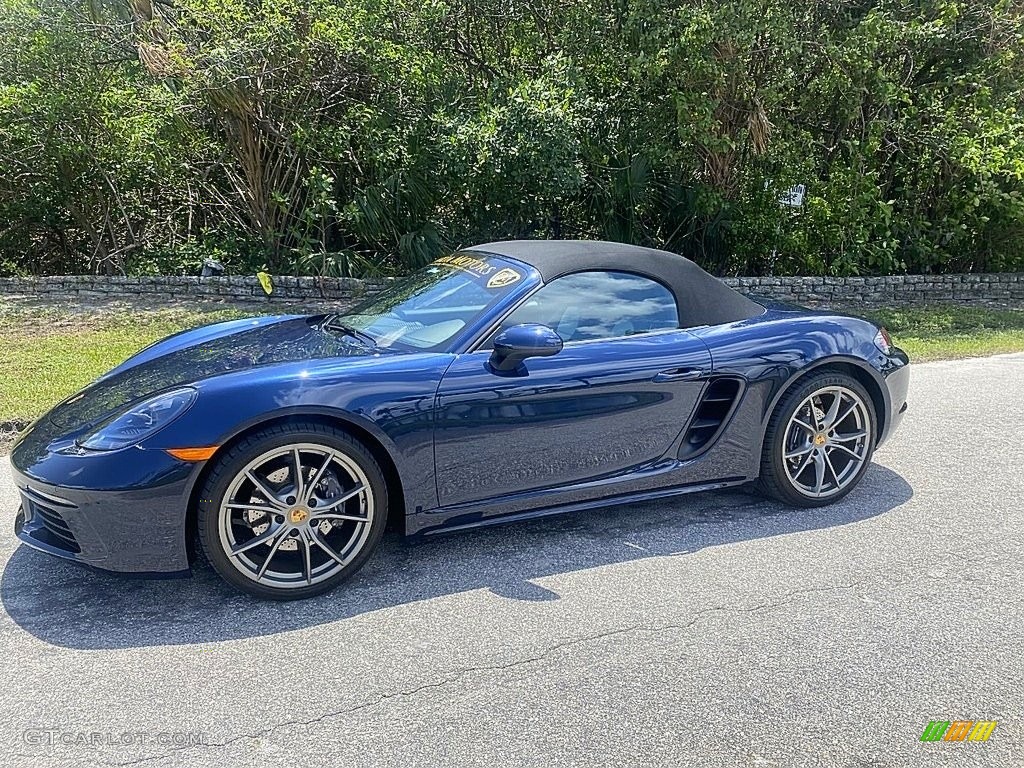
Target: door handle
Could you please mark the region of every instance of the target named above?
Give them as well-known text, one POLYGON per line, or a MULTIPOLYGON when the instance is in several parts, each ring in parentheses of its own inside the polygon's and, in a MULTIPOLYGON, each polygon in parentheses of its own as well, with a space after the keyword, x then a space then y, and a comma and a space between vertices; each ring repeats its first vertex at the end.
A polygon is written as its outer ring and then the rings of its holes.
POLYGON ((654 377, 653 382, 683 381, 700 379, 708 374, 707 370, 703 368, 673 368, 661 372, 654 377))

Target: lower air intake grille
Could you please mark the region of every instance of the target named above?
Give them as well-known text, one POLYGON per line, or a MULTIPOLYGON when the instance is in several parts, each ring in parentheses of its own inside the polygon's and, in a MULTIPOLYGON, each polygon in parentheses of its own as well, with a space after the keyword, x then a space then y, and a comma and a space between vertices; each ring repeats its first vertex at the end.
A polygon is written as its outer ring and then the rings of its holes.
POLYGON ((74 553, 80 553, 81 549, 73 533, 61 513, 56 509, 56 505, 45 504, 33 493, 23 492, 22 497, 24 506, 29 518, 37 520, 42 524, 46 531, 50 540, 48 543, 55 547, 74 553))
POLYGON ((731 412, 740 389, 740 383, 737 379, 723 378, 714 381, 708 386, 698 406, 693 420, 685 436, 680 452, 681 458, 690 457, 707 447, 717 435, 731 412))

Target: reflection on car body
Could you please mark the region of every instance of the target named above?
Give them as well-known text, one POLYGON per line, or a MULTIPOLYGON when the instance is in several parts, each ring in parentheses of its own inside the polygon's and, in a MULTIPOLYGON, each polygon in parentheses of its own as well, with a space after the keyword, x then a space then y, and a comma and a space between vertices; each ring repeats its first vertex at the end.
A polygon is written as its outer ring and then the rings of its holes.
POLYGON ((896 428, 906 407, 908 360, 880 328, 862 319, 745 297, 675 254, 619 244, 581 241, 510 241, 477 246, 443 258, 345 312, 327 316, 278 316, 220 323, 169 337, 143 350, 38 420, 12 450, 12 468, 23 501, 14 525, 22 542, 57 556, 110 571, 163 574, 188 571, 194 536, 218 572, 233 585, 260 597, 286 599, 310 596, 336 586, 367 561, 389 520, 409 536, 753 482, 765 492, 797 506, 816 506, 840 499, 861 481, 875 448, 896 428))

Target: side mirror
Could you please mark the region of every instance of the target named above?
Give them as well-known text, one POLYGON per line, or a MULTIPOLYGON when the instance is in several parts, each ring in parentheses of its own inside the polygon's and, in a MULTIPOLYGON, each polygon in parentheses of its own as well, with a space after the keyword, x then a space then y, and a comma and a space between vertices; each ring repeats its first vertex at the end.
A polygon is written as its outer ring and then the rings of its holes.
POLYGON ((544 357, 556 354, 563 349, 563 340, 551 327, 539 324, 521 324, 505 329, 495 339, 489 362, 492 368, 498 371, 511 371, 518 367, 523 360, 532 357, 544 357))

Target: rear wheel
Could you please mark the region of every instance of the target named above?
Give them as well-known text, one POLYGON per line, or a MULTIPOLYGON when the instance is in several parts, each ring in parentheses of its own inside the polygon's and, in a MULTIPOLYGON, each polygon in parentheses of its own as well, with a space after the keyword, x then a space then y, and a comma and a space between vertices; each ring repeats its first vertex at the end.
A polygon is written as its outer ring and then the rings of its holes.
POLYGON ((762 455, 760 485, 764 492, 788 504, 805 507, 821 506, 838 500, 851 491, 861 480, 870 462, 875 442, 876 420, 871 398, 859 382, 843 373, 824 372, 810 378, 783 397, 769 421, 762 455))
POLYGON ((207 479, 199 502, 198 521, 203 551, 223 579, 244 591, 262 598, 286 600, 308 597, 330 590, 357 571, 364 564, 381 538, 387 519, 387 494, 382 472, 368 450, 348 434, 317 423, 276 425, 246 437, 220 458, 207 479))

